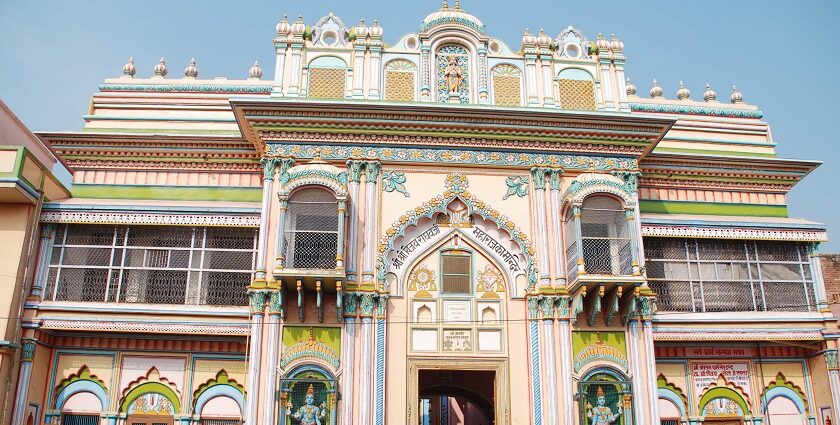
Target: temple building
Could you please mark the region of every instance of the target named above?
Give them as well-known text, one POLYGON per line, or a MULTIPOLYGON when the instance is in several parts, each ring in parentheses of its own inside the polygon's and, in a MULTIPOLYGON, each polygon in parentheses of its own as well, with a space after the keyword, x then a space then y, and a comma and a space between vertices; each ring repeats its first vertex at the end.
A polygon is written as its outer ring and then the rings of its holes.
MULTIPOLYGON (((522 424, 553 425, 823 425, 840 415, 837 321, 829 309, 817 247, 828 238, 823 224, 788 216, 786 194, 821 162, 778 158, 764 114, 734 87, 721 97, 708 85, 697 95, 681 82, 672 97, 654 80, 648 95, 629 81, 623 42, 616 36, 589 35, 573 27, 525 32, 515 45, 494 37, 479 18, 446 1, 416 28, 389 29, 376 21, 349 24, 331 12, 319 19, 282 18, 276 27, 274 66, 243 64, 243 79, 204 78, 194 58, 181 73, 169 62, 124 64, 121 76, 105 79, 93 96, 81 131, 35 132, 46 148, 72 172, 72 184, 50 192, 33 186, 13 202, 38 204, 27 276, 20 276, 22 320, 7 335, 2 367, 14 371, 7 397, 14 400, 3 425, 245 425, 522 424)), ((0 150, 0 178, 26 160, 26 150, 0 150)))

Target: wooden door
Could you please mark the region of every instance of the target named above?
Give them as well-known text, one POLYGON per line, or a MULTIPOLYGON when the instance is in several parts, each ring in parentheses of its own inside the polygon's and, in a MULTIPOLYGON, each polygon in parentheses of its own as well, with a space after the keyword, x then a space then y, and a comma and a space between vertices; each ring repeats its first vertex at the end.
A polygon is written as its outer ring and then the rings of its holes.
POLYGON ((174 425, 174 419, 172 416, 164 415, 129 415, 126 421, 126 425, 174 425))

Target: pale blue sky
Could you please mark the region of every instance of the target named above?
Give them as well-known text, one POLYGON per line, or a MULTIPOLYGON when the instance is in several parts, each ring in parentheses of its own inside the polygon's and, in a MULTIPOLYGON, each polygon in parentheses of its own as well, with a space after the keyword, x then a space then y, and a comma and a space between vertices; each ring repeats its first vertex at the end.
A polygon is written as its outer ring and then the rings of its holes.
MULTIPOLYGON (((721 98, 726 99, 732 84, 738 84, 746 102, 760 106, 771 126, 780 157, 821 160, 825 163, 790 193, 790 215, 828 223, 831 235, 840 238, 840 176, 838 138, 840 123, 833 106, 840 98, 840 84, 835 81, 840 60, 836 49, 840 38, 840 2, 836 1, 651 1, 602 0, 598 2, 534 0, 526 1, 462 0, 462 7, 485 22, 488 34, 503 39, 515 50, 525 27, 555 35, 572 24, 593 40, 599 31, 607 35, 614 32, 624 41, 628 75, 645 95, 654 76, 664 88, 667 97, 674 98, 679 79, 685 81, 695 99, 701 98, 705 83, 711 83, 721 98)), ((301 13, 310 26, 331 10, 351 26, 364 17, 369 24, 377 17, 384 29, 386 42, 394 42, 400 35, 418 30, 420 19, 441 5, 435 0, 223 1, 149 0, 119 3, 112 0, 64 1, 4 1, 0 2, 0 96, 32 130, 79 130, 91 96, 104 78, 119 76, 128 56, 135 56, 139 76, 149 76, 160 57, 165 56, 172 76, 180 75, 192 56, 197 58, 200 77, 244 78, 255 59, 260 61, 267 75, 271 75, 274 27, 285 11, 292 19, 301 13)), ((840 242, 834 241, 823 245, 822 252, 840 252, 840 242)))

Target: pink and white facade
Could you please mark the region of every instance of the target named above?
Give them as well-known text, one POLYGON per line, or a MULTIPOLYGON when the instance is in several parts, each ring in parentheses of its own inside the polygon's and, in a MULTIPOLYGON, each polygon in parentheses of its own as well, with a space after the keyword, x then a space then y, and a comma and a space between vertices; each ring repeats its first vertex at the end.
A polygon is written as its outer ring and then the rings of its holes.
POLYGON ((709 86, 697 101, 682 83, 671 100, 655 82, 647 98, 627 79, 623 44, 616 36, 591 38, 573 27, 525 34, 516 47, 489 35, 480 20, 454 3, 428 15, 417 31, 393 39, 377 21, 349 26, 332 13, 316 21, 281 19, 273 42, 277 60, 268 75, 255 63, 246 79, 200 79, 195 60, 175 79, 163 59, 142 79, 133 60, 94 94, 82 131, 36 133, 73 172, 72 197, 44 202, 39 217, 38 259, 27 289, 21 335, 31 349, 22 356, 12 424, 491 424, 788 424, 821 425, 840 414, 837 323, 828 308, 816 247, 827 238, 824 225, 787 216, 786 193, 820 163, 778 158, 768 125, 757 107, 744 103, 737 88, 724 103, 709 86))

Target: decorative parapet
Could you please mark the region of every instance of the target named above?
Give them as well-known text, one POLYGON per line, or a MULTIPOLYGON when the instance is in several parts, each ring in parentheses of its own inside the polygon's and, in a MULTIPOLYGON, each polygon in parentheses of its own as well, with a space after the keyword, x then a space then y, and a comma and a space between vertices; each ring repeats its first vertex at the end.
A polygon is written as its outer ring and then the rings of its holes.
POLYGON ((760 110, 739 109, 733 108, 688 105, 641 103, 628 103, 633 112, 641 112, 664 113, 694 115, 716 116, 721 117, 748 118, 761 119, 764 113, 760 110))
POLYGON ((117 91, 138 92, 157 92, 170 93, 175 92, 198 93, 235 93, 258 94, 270 94, 272 89, 271 85, 212 84, 128 84, 104 83, 99 85, 99 90, 103 92, 117 91))

